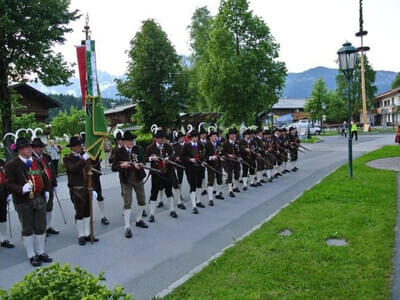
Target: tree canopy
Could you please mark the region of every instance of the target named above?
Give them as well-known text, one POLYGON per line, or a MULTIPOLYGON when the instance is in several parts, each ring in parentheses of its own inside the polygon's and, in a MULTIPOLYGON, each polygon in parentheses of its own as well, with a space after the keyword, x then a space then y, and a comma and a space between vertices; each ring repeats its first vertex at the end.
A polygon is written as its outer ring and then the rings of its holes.
POLYGON ((392 89, 394 89, 400 87, 400 72, 399 72, 396 77, 392 84, 392 89))
POLYGON ((248 0, 222 0, 219 10, 209 34, 210 39, 207 43, 207 50, 208 60, 201 68, 200 89, 210 106, 214 107, 216 111, 223 113, 222 122, 226 124, 246 122, 253 123, 257 113, 277 102, 284 85, 286 73, 286 68, 283 62, 277 61, 279 48, 268 27, 263 20, 253 14, 249 9, 248 0))
POLYGON ((167 36, 158 23, 151 19, 143 22, 141 29, 131 41, 131 48, 129 52, 129 58, 128 69, 126 75, 126 80, 117 80, 117 85, 119 93, 137 103, 137 111, 134 117, 140 125, 143 125, 143 131, 149 131, 152 124, 155 123, 159 126, 174 126, 178 115, 182 108, 185 100, 187 85, 187 81, 183 76, 179 58, 167 36))

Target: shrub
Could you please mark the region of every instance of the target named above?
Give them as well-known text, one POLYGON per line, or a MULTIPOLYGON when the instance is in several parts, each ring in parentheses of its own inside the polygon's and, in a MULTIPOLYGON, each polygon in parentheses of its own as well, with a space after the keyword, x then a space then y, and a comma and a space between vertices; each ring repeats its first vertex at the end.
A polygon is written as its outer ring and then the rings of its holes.
POLYGON ((133 295, 125 294, 121 286, 116 286, 113 291, 109 290, 106 286, 98 283, 105 280, 103 271, 96 276, 76 266, 72 270, 68 264, 60 265, 58 262, 47 267, 42 268, 38 268, 24 277, 24 280, 19 282, 12 286, 8 292, 0 289, 0 299, 11 300, 29 299, 34 300, 44 299, 48 300, 79 299, 133 299, 133 295))

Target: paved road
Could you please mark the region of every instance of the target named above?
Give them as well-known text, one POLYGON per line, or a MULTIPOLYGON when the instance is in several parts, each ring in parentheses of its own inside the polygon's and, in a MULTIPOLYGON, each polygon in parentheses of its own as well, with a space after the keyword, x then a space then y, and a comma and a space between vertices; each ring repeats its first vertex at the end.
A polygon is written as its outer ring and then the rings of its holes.
MULTIPOLYGON (((325 137, 323 142, 306 146, 314 150, 300 155, 299 172, 291 173, 273 182, 258 188, 253 188, 233 199, 226 197, 226 201, 217 201, 215 207, 200 209, 200 215, 191 215, 190 210, 178 211, 179 216, 176 220, 169 217, 167 210, 159 210, 156 216, 156 222, 147 229, 137 229, 133 227, 133 238, 129 240, 123 237, 122 203, 117 175, 111 172, 102 177, 105 199, 106 213, 112 223, 108 226, 100 225, 97 205, 95 205, 95 232, 100 239, 99 243, 82 247, 77 244, 76 232, 73 222, 73 208, 69 200, 65 180, 61 177, 59 192, 68 223, 64 226, 58 207, 55 203, 54 225, 62 234, 49 238, 46 247, 50 256, 62 263, 68 262, 72 265, 79 265, 94 273, 104 270, 107 278, 106 284, 111 287, 117 284, 123 285, 127 291, 132 292, 136 299, 148 299, 164 289, 257 225, 319 181, 337 167, 346 162, 347 156, 347 141, 336 137, 325 137)), ((0 286, 7 288, 33 269, 26 260, 26 255, 18 233, 20 228, 14 211, 11 216, 16 249, 11 250, 0 248, 0 286)), ((377 136, 360 136, 359 140, 354 146, 355 157, 384 145, 393 143, 393 135, 381 135, 377 136)), ((189 207, 188 190, 184 189, 184 197, 189 207)), ((146 195, 149 195, 149 184, 146 184, 146 195)))

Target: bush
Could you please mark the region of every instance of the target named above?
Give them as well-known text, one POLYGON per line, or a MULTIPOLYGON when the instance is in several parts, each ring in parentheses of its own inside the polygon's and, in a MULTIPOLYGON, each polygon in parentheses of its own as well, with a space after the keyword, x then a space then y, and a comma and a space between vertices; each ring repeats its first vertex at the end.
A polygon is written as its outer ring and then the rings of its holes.
POLYGON ((141 147, 145 150, 147 146, 151 143, 153 139, 153 135, 150 133, 145 134, 143 133, 137 133, 137 135, 136 144, 141 147))
POLYGON ((116 286, 113 291, 109 290, 106 286, 98 283, 105 280, 103 272, 96 276, 76 266, 71 270, 69 264, 60 265, 58 262, 47 267, 39 268, 25 276, 24 280, 15 284, 8 292, 0 289, 0 299, 10 300, 31 299, 29 300, 44 299, 48 300, 77 299, 133 299, 133 295, 125 294, 121 286, 116 286))

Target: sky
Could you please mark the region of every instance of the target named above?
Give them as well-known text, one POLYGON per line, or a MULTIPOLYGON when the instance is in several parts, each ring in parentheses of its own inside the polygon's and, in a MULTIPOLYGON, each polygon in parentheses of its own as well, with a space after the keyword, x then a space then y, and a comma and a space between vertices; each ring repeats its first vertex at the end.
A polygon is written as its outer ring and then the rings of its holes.
MULTIPOLYGON (((143 21, 150 18, 156 20, 167 34, 179 55, 190 55, 189 27, 194 10, 206 5, 213 15, 217 14, 220 1, 216 0, 71 0, 70 9, 78 9, 84 16, 70 24, 74 31, 66 35, 67 41, 62 45, 57 45, 54 50, 62 53, 68 62, 76 62, 75 45, 79 45, 84 36, 82 30, 85 23, 85 14, 89 14, 92 37, 96 42, 98 69, 114 75, 121 75, 126 72, 128 57, 126 52, 129 48, 129 42, 140 28, 143 21)), ((359 30, 359 0, 250 0, 250 9, 268 25, 274 38, 280 45, 280 60, 285 62, 289 72, 301 72, 317 66, 336 68, 337 51, 346 40, 356 46, 360 46, 360 39, 354 36, 359 30)), ((372 49, 367 54, 370 62, 375 70, 400 71, 400 37, 398 33, 400 28, 400 0, 364 0, 364 29, 369 33, 364 39, 364 44, 372 49)))

